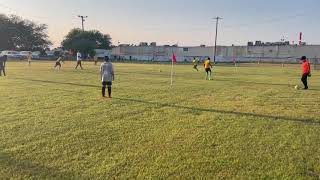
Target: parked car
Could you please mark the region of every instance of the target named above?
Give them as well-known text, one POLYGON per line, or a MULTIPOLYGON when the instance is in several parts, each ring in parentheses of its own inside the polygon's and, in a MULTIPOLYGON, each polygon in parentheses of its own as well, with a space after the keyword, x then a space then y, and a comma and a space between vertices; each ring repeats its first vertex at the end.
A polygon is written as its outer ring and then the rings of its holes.
POLYGON ((40 58, 41 52, 39 51, 34 51, 36 52, 32 52, 32 59, 39 60, 40 58))
POLYGON ((22 57, 19 52, 15 51, 2 51, 1 54, 2 56, 6 55, 9 59, 20 59, 21 61, 22 57))
POLYGON ((20 52, 21 58, 22 59, 27 59, 31 52, 32 53, 31 51, 30 51, 22 51, 20 52))

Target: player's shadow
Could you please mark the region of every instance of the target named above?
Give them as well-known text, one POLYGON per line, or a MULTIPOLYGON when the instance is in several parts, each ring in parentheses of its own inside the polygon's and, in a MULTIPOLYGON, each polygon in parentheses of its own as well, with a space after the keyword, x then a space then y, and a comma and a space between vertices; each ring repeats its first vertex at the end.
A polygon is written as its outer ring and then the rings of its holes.
POLYGON ((80 176, 80 173, 72 173, 63 171, 56 168, 48 167, 43 165, 39 163, 35 163, 25 159, 16 158, 11 154, 0 151, 0 167, 5 169, 4 170, 8 169, 7 170, 7 175, 10 176, 14 177, 16 175, 20 175, 24 177, 31 178, 31 177, 41 179, 55 178, 58 179, 70 179, 85 178, 80 176))
POLYGON ((67 82, 59 82, 55 81, 43 80, 27 79, 23 78, 15 78, 15 79, 28 81, 35 82, 50 84, 55 84, 66 85, 77 86, 81 87, 85 87, 100 88, 101 86, 86 84, 73 83, 67 82))
POLYGON ((247 84, 262 85, 280 86, 292 87, 295 85, 291 84, 287 84, 273 83, 260 82, 244 81, 232 79, 214 79, 214 81, 228 82, 237 83, 247 84))
MULTIPOLYGON (((296 85, 292 84, 288 84, 272 83, 260 82, 244 81, 232 79, 214 79, 214 81, 227 82, 237 83, 246 84, 251 85, 249 84, 258 85, 263 85, 276 86, 289 87, 293 87, 296 85)), ((309 89, 312 91, 320 91, 319 89, 309 89)), ((314 88, 319 88, 319 86, 311 86, 314 88)))
POLYGON ((139 103, 147 104, 156 106, 161 107, 167 107, 180 109, 184 109, 193 111, 206 112, 217 113, 233 115, 242 116, 252 117, 269 119, 275 121, 279 121, 283 120, 285 121, 296 122, 313 125, 320 125, 320 121, 315 119, 305 118, 307 119, 294 118, 290 117, 280 116, 267 115, 250 113, 240 112, 231 111, 214 109, 197 108, 171 104, 167 103, 152 102, 141 100, 132 99, 124 98, 113 98, 118 100, 125 101, 139 103))

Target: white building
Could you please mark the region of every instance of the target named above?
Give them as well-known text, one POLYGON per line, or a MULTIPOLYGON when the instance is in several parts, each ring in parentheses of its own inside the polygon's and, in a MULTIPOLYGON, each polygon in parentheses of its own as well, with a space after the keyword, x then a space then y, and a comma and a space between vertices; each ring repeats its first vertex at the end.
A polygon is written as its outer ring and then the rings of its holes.
MULTIPOLYGON (((281 45, 277 46, 217 46, 217 54, 216 58, 217 62, 230 62, 237 61, 248 62, 252 61, 281 62, 288 61, 293 62, 297 62, 299 57, 306 56, 311 59, 320 58, 320 45, 307 45, 303 46, 293 45, 281 45)), ((214 48, 212 47, 206 47, 202 46, 196 47, 186 47, 164 46, 132 46, 126 45, 124 46, 119 46, 112 49, 112 54, 113 58, 117 59, 132 60, 155 61, 170 61, 173 54, 177 55, 177 60, 180 62, 187 61, 191 61, 195 57, 202 59, 209 57, 213 60, 214 48)))

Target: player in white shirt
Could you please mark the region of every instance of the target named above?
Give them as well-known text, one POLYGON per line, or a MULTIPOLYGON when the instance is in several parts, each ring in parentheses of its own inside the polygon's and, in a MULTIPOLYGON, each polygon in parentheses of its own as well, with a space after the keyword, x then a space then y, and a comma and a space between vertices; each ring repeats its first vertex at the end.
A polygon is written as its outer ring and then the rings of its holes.
POLYGON ((31 66, 32 58, 32 53, 30 51, 27 57, 28 65, 29 66, 31 66))
POLYGON ((80 52, 78 50, 77 55, 77 64, 75 68, 76 70, 78 67, 79 65, 81 69, 83 69, 82 64, 82 56, 80 52))
POLYGON ((113 64, 110 62, 109 57, 106 56, 105 58, 105 62, 101 64, 100 71, 101 78, 102 84, 102 97, 105 97, 105 92, 107 86, 108 89, 108 97, 111 98, 112 82, 112 80, 113 82, 115 77, 114 75, 114 71, 113 64))

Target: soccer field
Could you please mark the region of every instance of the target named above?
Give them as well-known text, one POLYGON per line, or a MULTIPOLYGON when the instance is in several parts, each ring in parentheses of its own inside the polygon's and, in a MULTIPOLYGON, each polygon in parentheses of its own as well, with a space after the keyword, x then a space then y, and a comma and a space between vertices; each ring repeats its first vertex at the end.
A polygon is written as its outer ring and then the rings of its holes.
POLYGON ((194 71, 191 65, 177 65, 174 86, 170 87, 170 65, 142 64, 125 64, 115 63, 116 78, 113 88, 113 99, 102 99, 99 78, 99 67, 90 62, 84 64, 85 70, 74 70, 74 62, 66 62, 61 71, 52 70, 53 62, 34 62, 30 68, 26 63, 16 62, 9 62, 7 71, 8 77, 0 77, 0 179, 110 179, 116 178, 125 179, 129 178, 182 179, 202 178, 206 179, 233 178, 319 179, 320 172, 320 71, 314 72, 310 82, 310 91, 294 90, 295 85, 300 85, 300 67, 296 65, 281 67, 281 65, 260 65, 236 68, 219 66, 214 69, 214 80, 206 82, 203 68, 198 72, 194 71))

